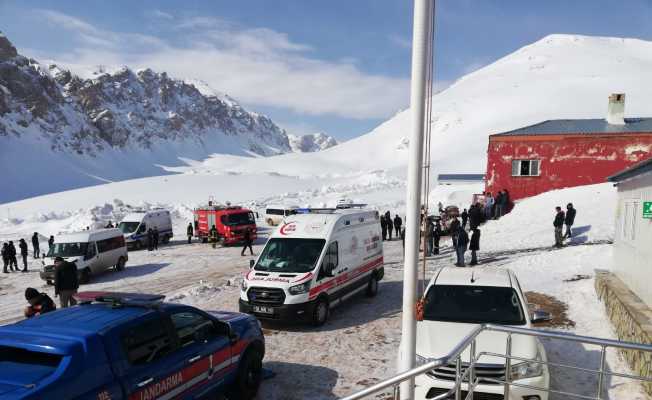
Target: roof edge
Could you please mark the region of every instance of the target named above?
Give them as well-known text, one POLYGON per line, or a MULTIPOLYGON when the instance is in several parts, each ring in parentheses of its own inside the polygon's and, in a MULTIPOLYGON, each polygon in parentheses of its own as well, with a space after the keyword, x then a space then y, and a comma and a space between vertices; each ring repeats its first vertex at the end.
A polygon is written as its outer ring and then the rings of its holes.
POLYGON ((619 182, 635 177, 644 173, 652 171, 652 158, 649 158, 633 165, 611 176, 607 177, 607 181, 612 182, 619 182))

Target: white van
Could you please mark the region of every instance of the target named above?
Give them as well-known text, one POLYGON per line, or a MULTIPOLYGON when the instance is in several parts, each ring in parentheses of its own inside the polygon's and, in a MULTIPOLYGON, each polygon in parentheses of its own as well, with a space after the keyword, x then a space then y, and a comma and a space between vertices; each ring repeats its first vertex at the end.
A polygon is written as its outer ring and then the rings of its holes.
POLYGON ((68 234, 55 237, 55 242, 43 261, 43 268, 40 274, 41 279, 45 280, 48 284, 52 284, 54 280, 54 257, 62 257, 65 261, 76 262, 80 283, 87 283, 91 276, 113 267, 117 271, 124 270, 128 257, 127 249, 122 232, 118 229, 102 229, 68 234))
POLYGON ((268 205, 265 210, 265 222, 270 226, 277 226, 283 222, 289 217, 296 214, 299 206, 268 205))
POLYGON ((378 212, 352 209, 313 209, 291 217, 271 235, 256 262, 251 261, 252 267, 242 281, 239 304, 240 311, 252 314, 262 319, 309 321, 316 325, 323 325, 329 316, 329 309, 364 289, 368 296, 375 296, 378 290, 378 283, 384 276, 383 253, 378 212))
POLYGON ((147 231, 151 228, 157 228, 159 233, 159 239, 161 243, 168 243, 173 236, 171 217, 169 210, 159 209, 156 209, 148 211, 136 212, 126 215, 118 225, 118 229, 120 229, 124 235, 128 248, 140 249, 147 246, 147 231))

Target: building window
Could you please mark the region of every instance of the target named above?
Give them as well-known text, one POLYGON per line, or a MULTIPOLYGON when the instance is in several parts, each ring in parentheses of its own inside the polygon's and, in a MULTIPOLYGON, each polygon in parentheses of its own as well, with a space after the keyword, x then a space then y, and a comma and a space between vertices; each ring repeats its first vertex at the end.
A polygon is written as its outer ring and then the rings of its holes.
POLYGON ((540 176, 540 160, 512 160, 512 176, 540 176))

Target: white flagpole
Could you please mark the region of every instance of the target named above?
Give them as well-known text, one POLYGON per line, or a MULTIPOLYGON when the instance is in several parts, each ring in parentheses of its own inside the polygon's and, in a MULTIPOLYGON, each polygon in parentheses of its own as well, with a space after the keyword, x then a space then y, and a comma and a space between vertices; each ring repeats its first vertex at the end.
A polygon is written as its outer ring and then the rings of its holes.
MULTIPOLYGON (((424 128, 427 60, 429 37, 429 26, 434 10, 434 0, 414 0, 414 6, 411 89, 410 105, 412 116, 412 130, 409 145, 408 178, 406 206, 406 225, 403 293, 402 324, 402 342, 399 372, 404 372, 414 367, 415 363, 416 341, 416 326, 415 309, 417 288, 420 232, 420 217, 424 128)), ((414 400, 414 378, 401 384, 400 391, 401 400, 414 400)))

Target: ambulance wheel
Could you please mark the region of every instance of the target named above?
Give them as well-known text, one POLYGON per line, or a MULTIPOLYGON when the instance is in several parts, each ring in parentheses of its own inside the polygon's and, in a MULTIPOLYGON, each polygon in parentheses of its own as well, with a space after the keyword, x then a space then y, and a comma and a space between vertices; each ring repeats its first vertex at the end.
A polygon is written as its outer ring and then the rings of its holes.
POLYGON ((377 295, 379 287, 378 279, 376 274, 373 274, 369 282, 368 283, 366 291, 366 295, 369 297, 374 297, 377 295))
POLYGON ((169 235, 165 235, 163 238, 162 243, 164 244, 168 244, 170 240, 170 236, 169 235))
POLYGON ((314 326, 321 326, 325 324, 329 316, 329 306, 328 302, 326 298, 323 297, 318 299, 316 303, 313 311, 313 315, 312 322, 314 326))
POLYGON ((245 354, 241 361, 233 386, 226 397, 230 400, 250 400, 255 398, 262 380, 262 356, 258 350, 250 349, 245 354))

